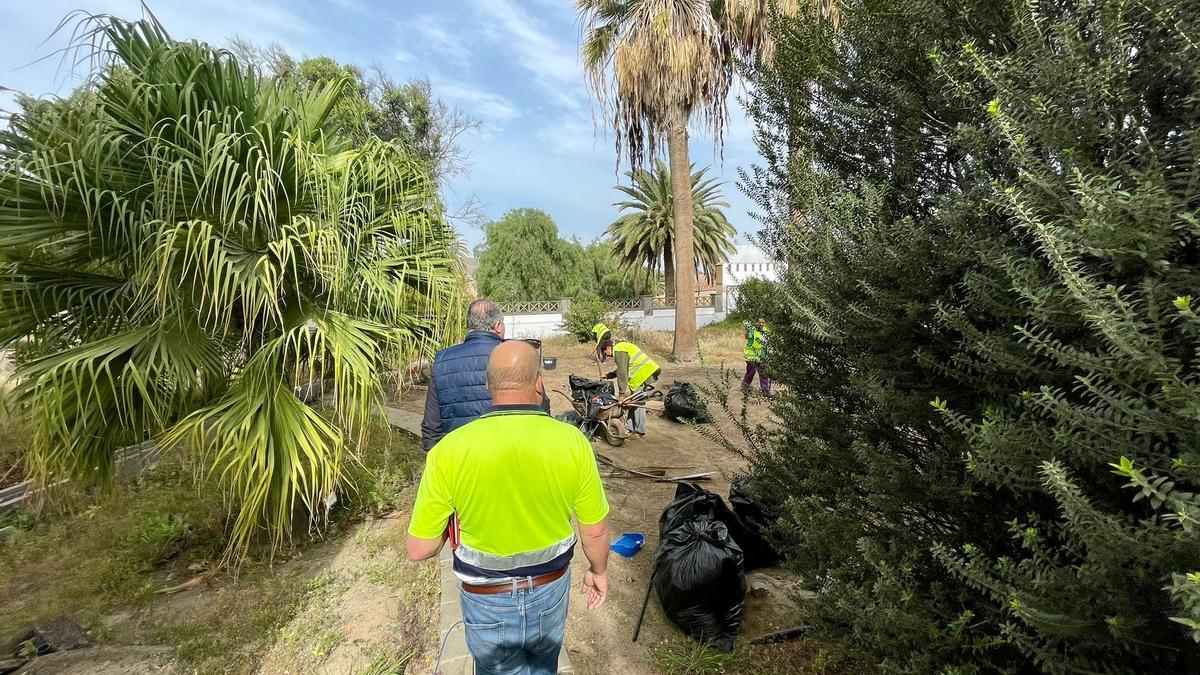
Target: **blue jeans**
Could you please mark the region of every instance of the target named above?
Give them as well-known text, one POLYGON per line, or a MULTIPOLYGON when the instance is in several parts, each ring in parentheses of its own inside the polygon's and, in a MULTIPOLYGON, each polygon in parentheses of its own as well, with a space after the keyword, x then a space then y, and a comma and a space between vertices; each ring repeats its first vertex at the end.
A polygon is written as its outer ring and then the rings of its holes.
POLYGON ((461 603, 468 647, 475 661, 475 673, 488 675, 521 674, 539 675, 556 673, 566 622, 571 575, 569 570, 564 576, 548 584, 529 590, 486 595, 461 592, 461 603))

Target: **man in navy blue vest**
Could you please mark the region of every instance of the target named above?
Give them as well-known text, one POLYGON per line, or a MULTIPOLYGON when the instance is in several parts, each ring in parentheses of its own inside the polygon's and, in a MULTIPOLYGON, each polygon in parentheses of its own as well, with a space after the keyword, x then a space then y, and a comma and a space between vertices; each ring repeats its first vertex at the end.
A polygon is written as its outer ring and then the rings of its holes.
MULTIPOLYGON (((485 299, 478 299, 470 303, 467 312, 468 334, 462 343, 442 350, 436 354, 433 364, 422 424, 422 448, 428 452, 443 436, 489 411, 492 404, 487 385, 486 370, 488 360, 493 350, 504 340, 505 330, 502 310, 495 302, 485 299)), ((549 398, 543 398, 543 408, 549 412, 549 398)))

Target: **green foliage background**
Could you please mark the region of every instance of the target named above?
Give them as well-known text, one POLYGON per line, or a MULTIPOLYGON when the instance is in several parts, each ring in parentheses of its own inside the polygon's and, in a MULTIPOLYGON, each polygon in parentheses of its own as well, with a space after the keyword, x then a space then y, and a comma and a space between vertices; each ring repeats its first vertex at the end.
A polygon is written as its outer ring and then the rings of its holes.
POLYGON ((745 174, 743 183, 767 215, 761 242, 788 265, 782 283, 751 303, 773 324, 771 373, 789 392, 772 405, 784 424, 752 433, 748 451, 761 491, 785 513, 774 529, 794 570, 821 590, 812 618, 819 632, 866 649, 886 672, 1190 672, 1200 660, 1200 544, 1196 490, 1200 485, 1200 334, 1192 298, 1200 284, 1199 226, 1200 14, 1190 2, 1101 0, 1003 3, 858 0, 845 3, 839 29, 812 18, 777 21, 775 66, 756 72, 758 95, 751 104, 765 161, 745 174))
POLYGON ((634 297, 634 289, 614 257, 610 246, 598 239, 583 247, 577 240, 560 238, 557 226, 549 214, 537 209, 522 208, 512 210, 485 226, 485 240, 475 251, 479 264, 476 274, 479 294, 500 302, 585 297, 591 296, 609 299, 634 297))

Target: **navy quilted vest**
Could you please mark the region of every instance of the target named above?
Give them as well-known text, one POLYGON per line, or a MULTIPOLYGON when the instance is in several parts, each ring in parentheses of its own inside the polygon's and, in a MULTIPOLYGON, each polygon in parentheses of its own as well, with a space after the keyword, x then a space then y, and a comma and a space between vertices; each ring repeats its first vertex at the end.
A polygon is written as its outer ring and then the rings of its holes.
POLYGON ((486 370, 488 358, 495 347, 503 340, 492 332, 470 332, 462 343, 442 350, 436 354, 432 369, 432 380, 436 388, 442 423, 442 433, 446 434, 486 413, 491 408, 491 398, 486 386, 486 370))

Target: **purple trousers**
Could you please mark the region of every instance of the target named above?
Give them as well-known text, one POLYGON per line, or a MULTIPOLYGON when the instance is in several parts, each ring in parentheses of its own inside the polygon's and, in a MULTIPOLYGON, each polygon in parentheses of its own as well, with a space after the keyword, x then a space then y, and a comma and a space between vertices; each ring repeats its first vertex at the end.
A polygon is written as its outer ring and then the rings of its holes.
POLYGON ((746 372, 742 382, 744 388, 748 388, 752 384, 754 377, 757 371, 761 388, 764 393, 769 393, 770 389, 770 380, 766 375, 764 368, 763 370, 760 363, 746 361, 746 372))

